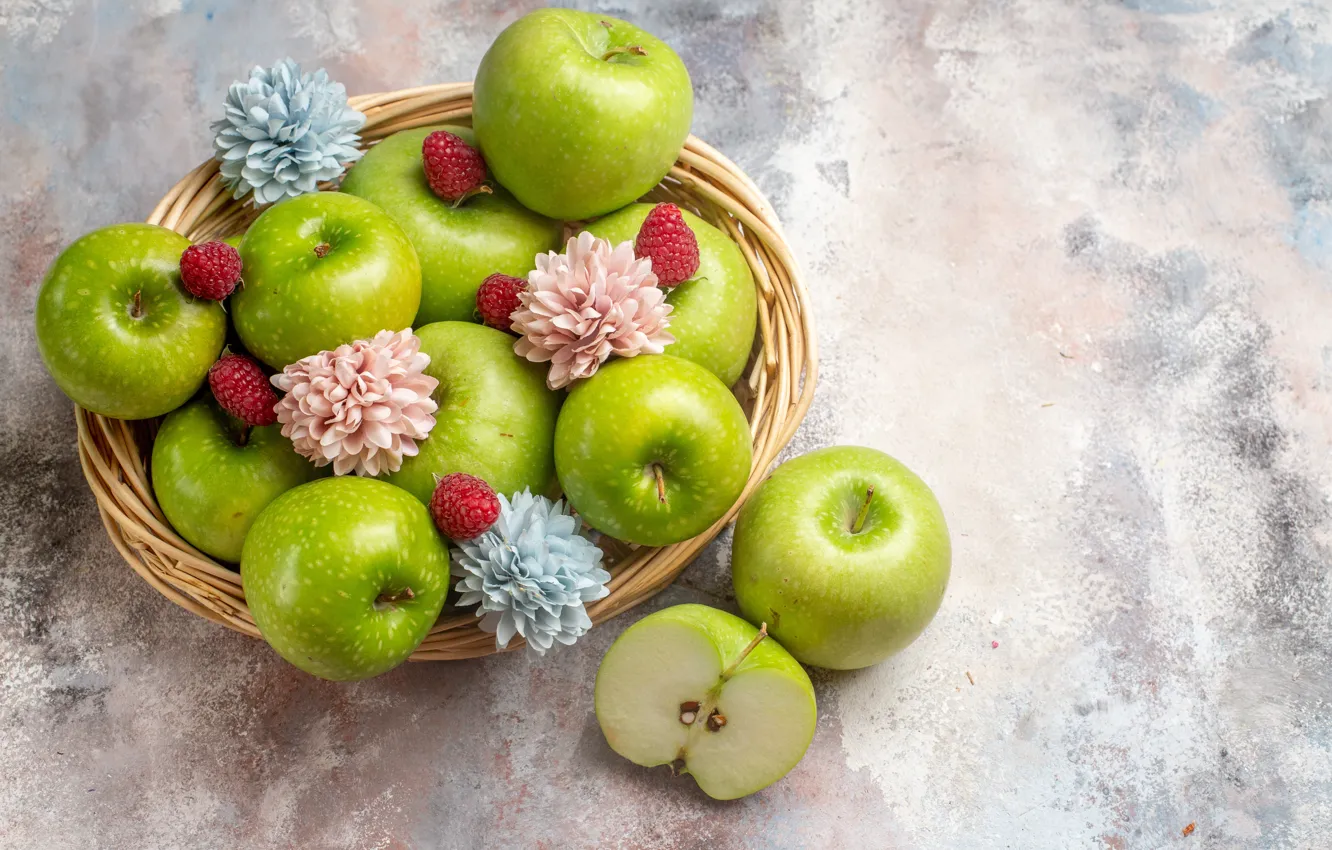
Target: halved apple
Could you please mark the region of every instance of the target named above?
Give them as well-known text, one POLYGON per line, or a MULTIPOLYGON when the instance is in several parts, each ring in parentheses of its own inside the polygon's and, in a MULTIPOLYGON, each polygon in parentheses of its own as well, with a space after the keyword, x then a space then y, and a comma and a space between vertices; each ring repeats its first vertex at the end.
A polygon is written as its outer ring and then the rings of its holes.
POLYGON ((598 671, 595 689, 595 713, 611 749, 642 766, 671 765, 674 772, 690 774, 706 794, 717 799, 733 799, 753 793, 781 779, 801 760, 813 737, 818 713, 812 684, 801 665, 763 631, 731 614, 702 605, 682 604, 651 614, 626 630, 607 651, 598 671))

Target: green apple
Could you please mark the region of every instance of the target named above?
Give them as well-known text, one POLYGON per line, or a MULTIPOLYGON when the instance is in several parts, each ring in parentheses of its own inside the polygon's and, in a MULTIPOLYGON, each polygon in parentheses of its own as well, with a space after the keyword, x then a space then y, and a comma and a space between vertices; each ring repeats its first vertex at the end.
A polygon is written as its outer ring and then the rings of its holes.
POLYGON ((242 550, 241 571, 247 603, 262 635, 281 656, 305 672, 331 680, 358 680, 381 674, 403 662, 426 636, 439 615, 448 588, 449 554, 425 506, 404 490, 377 479, 344 476, 317 480, 287 491, 270 503, 253 523, 242 550))
POLYGON ((416 325, 448 320, 471 321, 474 316, 476 291, 487 276, 496 272, 524 278, 533 267, 535 255, 562 247, 563 224, 528 211, 500 186, 491 194, 475 195, 456 207, 432 193, 422 167, 422 142, 433 130, 446 130, 474 145, 474 137, 470 128, 446 125, 400 131, 373 146, 345 177, 341 191, 373 201, 400 225, 416 249, 422 269, 422 294, 416 325))
POLYGON ((412 493, 428 504, 435 486, 435 477, 461 471, 483 478, 498 492, 511 496, 527 487, 534 493, 549 493, 554 483, 553 437, 562 395, 546 388, 544 364, 532 364, 513 353, 513 337, 494 328, 465 322, 439 322, 416 329, 422 351, 432 359, 425 371, 440 382, 433 396, 439 406, 434 427, 427 439, 418 443, 419 454, 404 458, 399 472, 389 474, 386 479, 412 493))
POLYGON ((734 615, 702 605, 682 604, 648 615, 627 629, 609 648, 598 670, 594 695, 596 717, 612 750, 642 766, 672 765, 673 771, 691 774, 704 792, 715 799, 733 799, 751 794, 781 779, 801 760, 813 737, 817 716, 815 695, 809 677, 797 661, 772 638, 762 639, 758 629, 734 615))
MULTIPOLYGON (((666 349, 669 354, 696 362, 715 374, 729 387, 739 379, 748 360, 753 344, 757 319, 757 294, 751 271, 737 244, 717 228, 686 210, 681 210, 685 221, 698 239, 700 266, 693 278, 667 290, 667 302, 674 307, 670 317, 670 332, 677 340, 666 349)), ((655 205, 643 203, 628 206, 587 225, 587 231, 614 244, 635 240, 643 221, 655 205)))
POLYGON ((221 304, 193 298, 179 284, 179 258, 191 242, 173 231, 149 224, 125 224, 104 228, 83 236, 59 255, 44 280, 36 303, 36 334, 40 355, 60 389, 80 406, 101 415, 122 419, 146 419, 164 414, 187 402, 204 381, 223 344, 227 320, 221 304))
POLYGON ((492 174, 527 207, 555 219, 578 220, 612 211, 643 196, 668 173, 688 135, 694 106, 690 76, 677 54, 663 42, 629 23, 605 15, 555 8, 533 11, 506 28, 484 55, 475 77, 472 126, 492 174))
MULTIPOLYGON (((244 345, 237 331, 236 331, 234 320, 228 322, 227 334, 224 347, 235 353, 249 354, 244 345)), ((221 239, 224 242, 239 251, 240 245, 245 233, 241 232, 221 239)))
POLYGON ((772 634, 803 664, 835 669, 855 669, 878 663, 911 643, 928 625, 941 604, 950 572, 951 544, 943 512, 929 487, 903 464, 878 450, 859 447, 832 447, 809 453, 781 465, 744 506, 737 519, 732 548, 732 574, 737 601, 744 616, 752 622, 766 621, 772 634))
POLYGON ((264 507, 281 493, 324 474, 294 450, 290 441, 280 433, 280 425, 247 428, 221 411, 211 399, 200 398, 166 416, 153 442, 151 470, 153 489, 162 510, 176 531, 196 548, 225 562, 239 562, 246 532, 264 507))
POLYGON ((420 263, 407 236, 389 216, 369 201, 342 193, 324 192, 301 195, 278 203, 261 214, 245 234, 240 245, 245 281, 230 298, 233 321, 247 350, 278 370, 309 355, 373 335, 383 329, 397 331, 412 326, 421 299, 420 263))
POLYGON ((592 527, 623 541, 660 547, 696 536, 722 517, 737 501, 750 473, 752 454, 750 430, 743 411, 730 391, 711 373, 695 363, 668 355, 644 355, 607 362, 595 375, 575 385, 560 413, 555 432, 555 461, 558 479, 570 502, 592 527))

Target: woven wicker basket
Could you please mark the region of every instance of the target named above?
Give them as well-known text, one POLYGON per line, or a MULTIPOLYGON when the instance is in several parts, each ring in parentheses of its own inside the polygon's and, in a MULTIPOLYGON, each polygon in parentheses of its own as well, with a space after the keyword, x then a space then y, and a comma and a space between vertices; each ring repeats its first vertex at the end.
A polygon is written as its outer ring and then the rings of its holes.
MULTIPOLYGON (((818 359, 807 295, 773 211, 752 181, 724 156, 691 135, 667 178, 648 197, 653 200, 670 200, 714 223, 737 242, 754 274, 759 296, 759 341, 745 377, 735 388, 750 420, 753 439, 753 466, 742 497, 722 519, 694 539, 662 548, 639 548, 613 544, 605 547, 612 578, 610 595, 588 607, 593 622, 602 622, 638 604, 665 588, 726 524, 757 485, 801 421, 813 396, 818 359)), ((105 418, 76 407, 80 461, 111 540, 134 570, 168 599, 201 616, 254 637, 260 636, 245 601, 240 575, 193 548, 172 530, 154 499, 147 465, 157 421, 129 422, 105 418)), ((211 160, 195 168, 170 190, 148 219, 197 241, 240 233, 258 213, 253 207, 234 201, 220 183, 217 161, 211 160)), ((361 136, 368 145, 399 130, 443 122, 470 123, 471 83, 457 83, 354 97, 350 104, 368 116, 361 136)), ((493 635, 480 631, 475 615, 442 616, 411 660, 449 660, 483 656, 497 652, 493 635)), ((508 648, 523 645, 518 638, 508 648)))

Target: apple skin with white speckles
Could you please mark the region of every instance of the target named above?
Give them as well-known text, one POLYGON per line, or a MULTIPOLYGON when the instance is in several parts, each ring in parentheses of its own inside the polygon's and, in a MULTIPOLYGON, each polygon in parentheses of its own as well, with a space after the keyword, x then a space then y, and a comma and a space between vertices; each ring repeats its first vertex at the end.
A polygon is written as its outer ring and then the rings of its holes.
MULTIPOLYGON (((692 278, 667 290, 667 302, 673 306, 669 328, 676 341, 666 351, 671 355, 693 361, 710 370, 729 387, 740 378, 753 346, 757 319, 757 296, 752 273, 737 244, 714 226, 686 210, 681 210, 686 224, 697 237, 700 259, 698 269, 692 278)), ((594 235, 615 244, 635 240, 644 220, 655 205, 644 203, 628 206, 591 223, 585 228, 594 235)))
POLYGON ((283 200, 261 214, 240 241, 244 281, 230 298, 233 322, 247 350, 277 370, 310 355, 387 330, 396 331, 412 326, 422 296, 420 263, 406 233, 383 211, 365 199, 334 192, 319 192, 283 200))
POLYGON ((802 663, 832 669, 855 669, 878 663, 910 644, 925 629, 941 605, 950 573, 951 545, 944 514, 929 487, 901 462, 878 450, 850 445, 820 449, 784 463, 747 501, 737 517, 732 549, 732 573, 736 598, 743 615, 753 623, 767 621, 770 632, 802 663), (857 530, 857 518, 863 508, 865 514, 857 530))
POLYGON ((422 351, 432 358, 425 371, 440 382, 432 396, 439 406, 436 423, 426 440, 418 442, 418 455, 404 458, 400 470, 385 479, 410 491, 427 504, 435 488, 435 477, 461 471, 483 478, 495 490, 510 496, 528 487, 533 493, 551 493, 555 480, 553 445, 556 418, 565 394, 547 389, 543 364, 533 364, 513 353, 513 336, 487 326, 463 322, 439 322, 416 329, 422 351))
POLYGON ((326 679, 341 681, 364 679, 381 674, 403 662, 424 639, 440 613, 448 589, 449 553, 425 506, 408 492, 378 479, 343 476, 317 480, 287 491, 267 506, 252 526, 242 550, 241 573, 247 602, 261 634, 282 657, 300 669, 326 679))
POLYGON ((717 521, 736 503, 748 478, 753 457, 748 421, 734 396, 712 373, 692 362, 668 355, 642 355, 627 359, 612 359, 593 376, 575 384, 560 414, 555 432, 555 461, 559 481, 570 502, 592 527, 623 541, 660 547, 696 536, 717 521), (664 500, 659 490, 653 465, 661 466, 664 500))
POLYGON ((276 424, 248 429, 241 443, 242 427, 208 398, 199 398, 166 416, 154 440, 151 469, 154 494, 165 515, 177 532, 196 548, 225 562, 239 562, 246 533, 263 508, 282 492, 326 474, 330 468, 319 470, 297 453, 276 424))
POLYGON ((179 282, 179 259, 191 242, 171 230, 150 224, 126 224, 103 228, 83 236, 59 255, 44 280, 37 300, 35 318, 39 353, 58 386, 76 403, 93 412, 118 419, 146 419, 167 413, 188 401, 204 381, 223 344, 227 320, 220 304, 190 297, 179 282), (139 315, 135 317, 134 294, 139 293, 139 315))
POLYGON ((422 268, 422 297, 415 324, 422 325, 440 321, 474 321, 476 291, 489 274, 501 273, 524 278, 533 267, 535 255, 561 247, 564 224, 524 209, 503 187, 496 187, 494 193, 474 195, 457 207, 433 194, 423 171, 421 148, 425 137, 435 130, 445 130, 474 145, 472 129, 447 124, 397 132, 370 149, 343 180, 341 191, 373 201, 400 225, 415 247, 422 268))
POLYGON ((550 8, 533 11, 506 28, 486 52, 476 74, 473 97, 473 127, 491 172, 524 206, 555 219, 578 220, 609 212, 640 198, 668 173, 689 133, 693 106, 692 82, 682 60, 668 45, 630 23, 607 16, 574 10, 550 8), (626 51, 630 47, 641 48, 643 56, 626 51))

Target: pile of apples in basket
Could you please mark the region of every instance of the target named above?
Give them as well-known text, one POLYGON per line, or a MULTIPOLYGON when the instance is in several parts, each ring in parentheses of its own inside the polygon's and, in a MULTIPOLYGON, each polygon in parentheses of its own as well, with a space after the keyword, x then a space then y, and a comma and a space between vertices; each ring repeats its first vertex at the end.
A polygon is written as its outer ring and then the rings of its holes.
MULTIPOLYGON (((441 616, 475 615, 503 648, 519 637, 539 655, 573 643, 593 626, 586 607, 610 592, 601 536, 653 548, 688 540, 711 528, 741 498, 753 464, 751 428, 733 390, 755 347, 756 283, 744 253, 726 231, 675 204, 641 202, 666 177, 689 133, 694 98, 687 68, 667 44, 627 22, 586 12, 550 8, 525 15, 499 34, 476 71, 472 125, 403 128, 362 151, 358 134, 366 120, 335 81, 285 60, 232 84, 213 130, 221 181, 236 199, 261 211, 242 235, 197 243, 156 224, 118 224, 85 235, 60 253, 42 284, 35 312, 40 354, 56 384, 81 407, 107 418, 159 421, 150 461, 152 492, 175 531, 199 551, 238 570, 252 617, 272 649, 303 671, 335 681, 374 677, 405 661, 441 616)), ((939 609, 949 575, 951 547, 943 513, 928 487, 899 461, 871 448, 827 447, 780 465, 738 512, 730 561, 739 616, 695 603, 662 609, 630 625, 604 655, 595 684, 595 712, 611 748, 636 763, 687 772, 712 797, 737 798, 776 782, 800 761, 816 729, 816 695, 802 664, 846 670, 877 663, 916 639, 939 609)))

